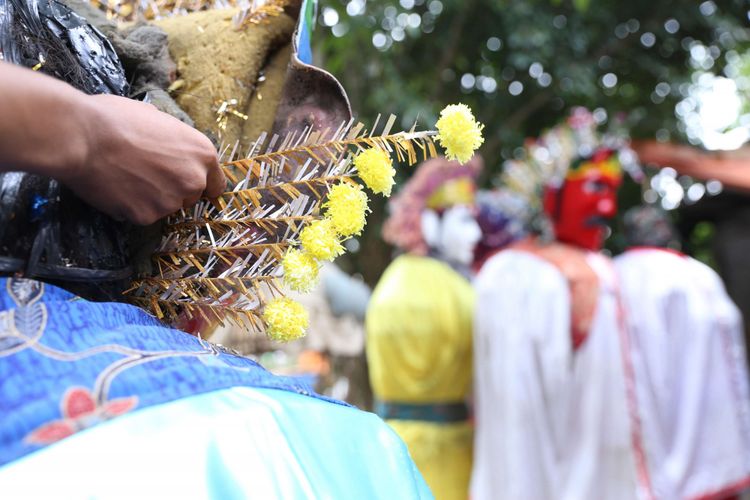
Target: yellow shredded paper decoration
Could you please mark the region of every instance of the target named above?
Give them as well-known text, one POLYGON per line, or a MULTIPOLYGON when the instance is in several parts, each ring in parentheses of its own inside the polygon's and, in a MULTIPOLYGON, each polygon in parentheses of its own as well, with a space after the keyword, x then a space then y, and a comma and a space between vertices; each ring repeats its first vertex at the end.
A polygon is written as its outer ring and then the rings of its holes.
POLYGON ((304 336, 309 325, 309 317, 305 308, 300 304, 286 297, 281 297, 268 302, 265 306, 263 314, 263 319, 267 326, 267 334, 271 339, 284 342, 298 339, 304 336))
POLYGON ((284 282, 293 290, 304 293, 311 291, 317 285, 319 266, 315 258, 304 252, 294 248, 290 248, 286 253, 282 261, 284 272, 284 282))
POLYGON ((323 219, 314 222, 303 229, 300 233, 300 241, 305 252, 316 259, 323 260, 332 260, 343 253, 344 249, 342 245, 331 220, 327 219, 323 219))
POLYGON ((382 149, 375 147, 362 151, 354 160, 354 164, 362 181, 375 193, 382 194, 387 197, 391 195, 392 188, 395 183, 394 178, 396 172, 392 165, 392 161, 390 155, 382 149))
POLYGON ((368 210, 368 199, 366 194, 358 184, 350 184, 346 183, 337 185, 332 188, 323 207, 326 211, 326 217, 331 220, 333 227, 338 234, 342 236, 347 237, 360 234, 366 223, 366 214, 368 210))
POLYGON ((469 161, 475 152, 484 142, 482 135, 483 125, 476 121, 469 107, 463 104, 447 105, 441 112, 436 126, 438 133, 436 138, 445 149, 446 157, 451 160, 456 160, 463 164, 469 161))

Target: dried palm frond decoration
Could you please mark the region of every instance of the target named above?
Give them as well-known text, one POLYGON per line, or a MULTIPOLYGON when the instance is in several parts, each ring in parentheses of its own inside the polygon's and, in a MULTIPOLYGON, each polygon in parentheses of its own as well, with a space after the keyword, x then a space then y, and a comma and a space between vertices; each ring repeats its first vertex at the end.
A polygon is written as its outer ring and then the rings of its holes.
POLYGON ((90 0, 91 4, 101 10, 111 19, 124 22, 144 20, 149 21, 166 17, 213 9, 240 8, 234 20, 234 24, 238 29, 249 24, 258 24, 264 22, 269 18, 281 15, 290 4, 292 0, 90 0))
MULTIPOLYGON (((316 284, 320 260, 332 260, 343 252, 343 240, 363 232, 369 197, 354 179, 356 175, 375 193, 390 194, 395 172, 391 158, 410 165, 437 156, 436 140, 446 147, 447 157, 455 159, 457 150, 464 155, 480 146, 482 126, 475 121, 468 107, 460 105, 444 109, 437 131, 391 132, 396 116, 389 117, 378 131, 377 122, 369 132, 362 124, 346 123, 334 131, 306 130, 300 134, 292 133, 282 139, 273 137, 261 153, 254 148, 243 159, 234 159, 236 151, 229 152, 222 166, 231 188, 214 200, 205 199, 169 217, 162 240, 152 258, 157 275, 136 281, 129 293, 135 303, 150 310, 160 319, 173 320, 181 313, 216 321, 244 322, 277 340, 290 340, 304 335, 308 317, 302 307, 283 296, 282 285, 301 292, 309 291, 316 284)), ((255 144, 265 144, 267 137, 261 137, 255 144)))

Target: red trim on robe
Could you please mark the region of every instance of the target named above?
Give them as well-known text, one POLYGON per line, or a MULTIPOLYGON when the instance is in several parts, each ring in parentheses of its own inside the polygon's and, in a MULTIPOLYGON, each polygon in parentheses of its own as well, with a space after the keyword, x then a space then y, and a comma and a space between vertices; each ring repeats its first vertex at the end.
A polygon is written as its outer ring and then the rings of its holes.
POLYGON ((620 340, 625 383, 626 397, 631 424, 631 438, 636 464, 636 470, 639 486, 650 500, 656 499, 651 482, 643 440, 642 431, 633 364, 630 355, 630 342, 625 321, 625 312, 620 293, 619 281, 615 288, 617 308, 617 315, 618 333, 620 340))
POLYGON ((740 494, 744 491, 750 488, 750 475, 717 491, 701 495, 696 497, 693 497, 689 500, 730 500, 739 499, 740 494))

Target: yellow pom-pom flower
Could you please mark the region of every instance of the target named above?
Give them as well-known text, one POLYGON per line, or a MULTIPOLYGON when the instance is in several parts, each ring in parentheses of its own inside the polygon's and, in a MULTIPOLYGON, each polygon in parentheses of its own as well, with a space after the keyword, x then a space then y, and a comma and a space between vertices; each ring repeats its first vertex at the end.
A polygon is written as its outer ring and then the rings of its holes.
POLYGON ((335 229, 331 220, 327 219, 323 219, 314 222, 303 229, 300 233, 300 242, 305 252, 314 258, 321 260, 332 260, 344 252, 343 246, 335 229))
POLYGON ((283 257, 282 262, 284 273, 284 282, 293 290, 304 293, 313 289, 317 283, 319 267, 318 263, 313 257, 306 253, 295 248, 290 248, 283 257))
POLYGON ((447 105, 441 112, 436 127, 438 132, 437 139, 445 149, 447 159, 456 160, 463 164, 469 161, 475 152, 483 143, 482 131, 485 126, 476 121, 469 107, 463 104, 447 105))
POLYGON ((357 169, 359 176, 362 180, 373 192, 382 194, 386 196, 390 196, 392 188, 395 182, 394 177, 396 172, 392 165, 390 155, 385 151, 377 147, 374 147, 361 152, 354 160, 354 164, 357 169))
POLYGON ((305 335, 309 324, 309 317, 307 312, 302 305, 286 297, 274 299, 266 304, 264 310, 262 317, 266 325, 266 330, 268 335, 271 339, 284 342, 301 338, 305 335))
POLYGON ((354 184, 343 183, 333 187, 329 193, 327 201, 323 205, 328 219, 330 219, 336 232, 340 235, 346 237, 352 236, 361 233, 366 223, 366 214, 368 210, 368 199, 366 194, 358 184, 354 184))

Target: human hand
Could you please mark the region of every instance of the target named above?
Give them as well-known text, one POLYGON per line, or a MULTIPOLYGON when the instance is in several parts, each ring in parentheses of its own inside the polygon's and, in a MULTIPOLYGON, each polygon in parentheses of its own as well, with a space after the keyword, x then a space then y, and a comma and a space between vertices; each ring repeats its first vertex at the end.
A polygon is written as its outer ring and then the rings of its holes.
POLYGON ((702 155, 699 151, 692 147, 665 142, 659 142, 651 140, 640 140, 631 142, 631 147, 638 156, 639 160, 645 164, 655 165, 661 167, 672 167, 679 172, 685 174, 690 175, 696 164, 702 155))
POLYGON ((181 207, 188 207, 196 203, 202 195, 213 197, 220 195, 226 187, 226 180, 220 167, 215 147, 205 135, 147 104, 111 95, 85 96, 87 120, 83 132, 87 138, 85 152, 68 168, 60 170, 56 177, 89 204, 117 219, 126 219, 140 225, 150 224, 176 211, 181 207))

